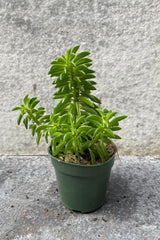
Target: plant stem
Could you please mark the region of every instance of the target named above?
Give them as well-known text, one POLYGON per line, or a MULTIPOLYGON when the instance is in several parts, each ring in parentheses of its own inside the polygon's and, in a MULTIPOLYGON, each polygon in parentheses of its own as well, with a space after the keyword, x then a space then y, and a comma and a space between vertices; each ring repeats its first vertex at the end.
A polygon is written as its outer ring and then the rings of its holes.
POLYGON ((79 103, 79 88, 77 88, 77 82, 75 80, 74 67, 70 64, 68 64, 69 73, 71 84, 71 85, 73 88, 73 120, 75 124, 77 115, 79 115, 79 111, 78 113, 76 104, 79 103))

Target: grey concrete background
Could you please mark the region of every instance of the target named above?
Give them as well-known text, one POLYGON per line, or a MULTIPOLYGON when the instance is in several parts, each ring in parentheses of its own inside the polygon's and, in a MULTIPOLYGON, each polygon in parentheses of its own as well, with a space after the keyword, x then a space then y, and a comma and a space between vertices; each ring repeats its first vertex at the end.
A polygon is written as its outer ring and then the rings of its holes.
POLYGON ((160 240, 160 173, 160 156, 128 157, 121 157, 120 160, 115 161, 112 171, 109 188, 106 197, 105 204, 98 211, 88 214, 83 214, 71 211, 64 207, 61 202, 58 190, 54 169, 51 164, 50 158, 46 156, 30 156, 8 157, 4 156, 0 158, 0 182, 1 186, 0 191, 0 239, 5 240, 92 240, 160 240))
POLYGON ((54 91, 51 80, 47 74, 50 67, 50 63, 53 58, 59 55, 70 47, 81 44, 81 50, 90 50, 97 76, 97 90, 95 94, 101 99, 104 106, 125 115, 130 116, 121 125, 123 129, 121 133, 122 140, 117 142, 119 149, 119 154, 124 155, 148 155, 160 154, 160 77, 160 0, 148 0, 144 1, 138 0, 108 0, 104 1, 96 0, 76 0, 72 1, 68 0, 0 0, 0 87, 1 91, 0 96, 0 155, 34 155, 47 154, 45 142, 37 148, 34 140, 31 136, 31 133, 23 128, 16 125, 17 113, 11 111, 12 107, 17 105, 28 92, 32 96, 37 96, 41 99, 41 103, 49 113, 55 103, 52 99, 52 95, 54 91))

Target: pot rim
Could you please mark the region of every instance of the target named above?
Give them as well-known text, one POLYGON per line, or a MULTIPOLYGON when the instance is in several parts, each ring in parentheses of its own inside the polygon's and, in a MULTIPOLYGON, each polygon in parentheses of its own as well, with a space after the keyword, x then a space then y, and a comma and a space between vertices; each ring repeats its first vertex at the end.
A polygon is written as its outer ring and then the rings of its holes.
MULTIPOLYGON (((66 164, 71 166, 82 167, 86 167, 90 168, 97 167, 101 167, 103 165, 107 164, 112 161, 112 160, 115 156, 115 155, 117 152, 117 147, 116 149, 112 155, 110 156, 108 160, 101 163, 89 165, 81 164, 72 163, 63 161, 64 160, 59 159, 51 154, 50 149, 51 151, 51 146, 49 146, 48 149, 48 153, 51 158, 56 160, 58 162, 62 164, 66 164)), ((115 143, 114 145, 116 146, 115 143)))

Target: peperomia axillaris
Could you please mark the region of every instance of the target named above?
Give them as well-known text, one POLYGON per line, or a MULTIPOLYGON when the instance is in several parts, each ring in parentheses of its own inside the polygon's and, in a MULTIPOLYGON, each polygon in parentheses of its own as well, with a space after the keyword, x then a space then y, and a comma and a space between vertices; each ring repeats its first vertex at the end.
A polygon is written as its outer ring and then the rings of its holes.
POLYGON ((49 76, 54 77, 53 83, 58 90, 53 94, 53 99, 60 99, 59 103, 54 107, 50 115, 45 115, 45 109, 41 107, 37 108, 36 107, 39 102, 36 97, 30 99, 27 94, 24 98, 24 102, 18 107, 13 108, 12 110, 20 110, 20 114, 17 121, 19 125, 23 117, 23 122, 26 128, 32 129, 32 135, 36 135, 37 144, 39 144, 41 136, 45 137, 47 144, 50 137, 50 145, 52 150, 52 154, 57 157, 63 159, 66 153, 70 153, 79 157, 87 154, 90 156, 89 159, 93 165, 95 163, 97 156, 103 162, 109 158, 106 148, 106 144, 111 143, 111 139, 120 139, 120 137, 113 132, 120 130, 119 122, 128 116, 122 116, 114 117, 117 113, 99 107, 101 101, 90 92, 97 89, 95 88, 96 82, 92 80, 95 78, 94 71, 90 68, 92 64, 92 60, 88 58, 89 52, 85 51, 77 54, 79 47, 78 45, 72 49, 68 49, 67 52, 60 57, 56 57, 51 63, 52 65, 49 72, 49 76))

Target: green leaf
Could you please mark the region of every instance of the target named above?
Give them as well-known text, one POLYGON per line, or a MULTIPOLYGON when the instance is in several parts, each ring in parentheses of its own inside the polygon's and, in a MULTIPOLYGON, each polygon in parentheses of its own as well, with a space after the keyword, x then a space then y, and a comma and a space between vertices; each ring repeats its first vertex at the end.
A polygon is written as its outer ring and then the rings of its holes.
POLYGON ((15 107, 11 110, 13 111, 20 110, 22 108, 20 107, 15 107))
POLYGON ((48 136, 49 134, 47 130, 45 133, 45 140, 47 144, 48 142, 48 136))
POLYGON ((66 142, 70 139, 72 138, 72 133, 70 132, 68 132, 64 135, 63 140, 65 142, 66 142))
POLYGON ((74 150, 74 152, 78 155, 79 155, 78 150, 78 145, 75 137, 73 137, 72 142, 74 150))
POLYGON ((29 107, 30 107, 32 103, 36 101, 37 97, 32 97, 34 98, 29 99, 29 104, 28 102, 29 107))
POLYGON ((42 133, 40 131, 37 135, 36 140, 38 146, 39 144, 42 133))
POLYGON ((37 127, 36 132, 38 133, 42 131, 43 130, 45 130, 49 128, 51 126, 49 125, 41 125, 37 127))
POLYGON ((102 122, 102 118, 99 116, 95 114, 94 114, 92 115, 91 115, 86 118, 88 122, 88 119, 90 121, 94 121, 98 123, 100 126, 102 122))
POLYGON ((90 82, 92 85, 96 85, 97 83, 96 82, 91 80, 90 82))
POLYGON ((31 110, 32 109, 41 101, 39 100, 37 100, 33 102, 32 103, 30 106, 31 110))
POLYGON ((79 102, 77 102, 75 103, 76 107, 77 115, 80 115, 81 114, 80 110, 80 106, 79 102))
POLYGON ((82 143, 82 147, 84 151, 89 149, 91 146, 91 142, 87 140, 86 140, 82 143))
POLYGON ((78 128, 77 133, 78 134, 83 131, 86 131, 86 133, 89 129, 90 131, 91 126, 87 126, 83 125, 82 126, 78 128))
POLYGON ((95 71, 90 69, 84 65, 80 65, 76 67, 77 70, 81 70, 86 74, 90 73, 94 73, 95 71))
POLYGON ((115 136, 111 138, 115 139, 121 139, 121 137, 116 134, 113 135, 115 136))
POLYGON ((72 141, 73 141, 72 138, 68 141, 66 142, 68 143, 66 143, 64 152, 66 153, 69 152, 73 152, 72 141))
POLYGON ((28 98, 28 94, 24 97, 24 101, 23 99, 25 106, 27 104, 29 99, 28 98))
POLYGON ((50 72, 52 73, 49 72, 48 74, 51 74, 51 77, 59 77, 65 70, 64 71, 65 67, 63 70, 55 71, 50 72))
POLYGON ((66 60, 69 60, 71 49, 72 48, 68 49, 65 56, 66 60))
POLYGON ((52 74, 58 72, 63 72, 64 70, 64 66, 66 65, 62 64, 56 64, 52 65, 48 74, 52 74))
POLYGON ((85 116, 79 116, 76 120, 76 128, 79 127, 80 124, 84 122, 84 120, 85 116))
POLYGON ((56 115, 53 111, 50 116, 50 120, 52 124, 53 122, 53 124, 57 122, 59 117, 59 113, 56 113, 56 115))
POLYGON ((45 122, 50 122, 50 115, 46 115, 44 116, 40 119, 41 124, 43 122, 47 123, 45 122))
POLYGON ((81 45, 79 45, 75 46, 72 50, 72 53, 76 53, 78 50, 80 46, 81 45))
POLYGON ((122 129, 120 127, 112 126, 109 128, 113 131, 117 131, 122 129))
POLYGON ((100 140, 100 148, 105 160, 108 160, 109 158, 108 152, 107 151, 102 140, 100 140))
POLYGON ((54 112, 54 114, 62 112, 64 112, 66 107, 70 104, 70 100, 72 96, 71 94, 67 94, 69 95, 65 95, 64 99, 63 99, 55 106, 53 110, 54 112))
MULTIPOLYGON (((103 127, 102 126, 98 126, 100 127, 96 128, 95 132, 94 130, 93 138, 96 138, 96 142, 98 140, 100 133, 104 132, 103 131, 103 127)), ((95 142, 95 141, 94 140, 94 142, 95 142)))
POLYGON ((59 94, 55 93, 53 97, 53 99, 58 99, 63 98, 67 95, 65 94, 59 94))
POLYGON ((74 59, 75 64, 78 60, 79 60, 89 55, 90 53, 91 52, 84 51, 78 54, 77 55, 74 59))
POLYGON ((98 98, 93 95, 89 94, 84 94, 87 95, 85 96, 89 98, 94 102, 95 102, 99 104, 101 104, 101 102, 98 98))
POLYGON ((90 62, 84 64, 86 65, 84 66, 88 67, 92 66, 92 63, 88 63, 90 62))
POLYGON ((114 136, 115 136, 111 130, 112 129, 106 128, 104 130, 106 133, 108 137, 114 138, 114 136))
POLYGON ((26 129, 28 128, 28 117, 26 117, 23 121, 24 124, 26 129))
POLYGON ((42 117, 45 112, 46 111, 37 111, 36 115, 36 119, 38 119, 42 117))
POLYGON ((75 54, 73 53, 71 53, 69 59, 71 61, 75 58, 75 54))
POLYGON ((96 108, 96 109, 100 115, 101 115, 104 119, 105 115, 102 108, 100 107, 98 108, 96 108))
POLYGON ((34 125, 32 129, 32 136, 34 136, 36 131, 36 125, 34 125))
POLYGON ((59 117, 59 124, 66 123, 68 122, 69 118, 69 114, 67 113, 59 117))
POLYGON ((57 127, 53 127, 49 129, 49 134, 51 138, 53 138, 55 134, 57 129, 55 128, 57 127))
POLYGON ((109 120, 110 119, 118 113, 116 112, 109 111, 106 116, 106 120, 109 120))
POLYGON ((22 121, 23 114, 20 114, 17 120, 17 124, 20 125, 21 119, 22 121))
POLYGON ((96 89, 89 81, 83 80, 81 83, 84 87, 85 90, 96 90, 96 89))
POLYGON ((56 146, 55 155, 59 154, 62 149, 65 145, 65 142, 62 142, 60 143, 56 146))
POLYGON ((95 156, 91 148, 89 148, 90 155, 92 164, 95 164, 95 156))
POLYGON ((109 144, 113 143, 112 142, 108 137, 104 136, 103 137, 103 142, 109 144))
POLYGON ((87 100, 89 99, 83 96, 80 96, 80 100, 86 104, 91 107, 94 107, 90 100, 87 100))
POLYGON ((76 62, 76 66, 77 66, 88 63, 92 62, 92 60, 88 58, 83 58, 81 59, 76 62))
POLYGON ((60 57, 56 57, 54 61, 50 63, 53 64, 60 64, 65 65, 66 63, 65 59, 64 59, 60 57), (55 60, 56 60, 56 61, 55 62, 55 60))
MULTIPOLYGON (((82 78, 84 78, 85 74, 84 75, 83 71, 79 70, 76 71, 76 76, 82 78)), ((78 78, 77 79, 78 81, 78 78)))
POLYGON ((99 144, 95 144, 97 150, 99 155, 102 162, 104 162, 104 158, 101 148, 99 144))
POLYGON ((91 74, 86 74, 82 77, 85 79, 89 79, 96 78, 95 75, 91 74))
POLYGON ((69 94, 70 92, 69 86, 67 84, 65 87, 64 85, 61 89, 61 94, 69 94))
POLYGON ((109 121, 109 126, 117 126, 120 124, 118 122, 128 117, 126 116, 121 116, 114 118, 110 123, 109 121))
POLYGON ((36 135, 35 134, 36 129, 36 125, 32 124, 29 126, 29 129, 32 129, 32 136, 36 135))
POLYGON ((84 114, 87 115, 90 113, 91 114, 97 114, 96 110, 92 108, 87 105, 84 105, 82 102, 81 106, 82 104, 81 108, 85 111, 84 114))

